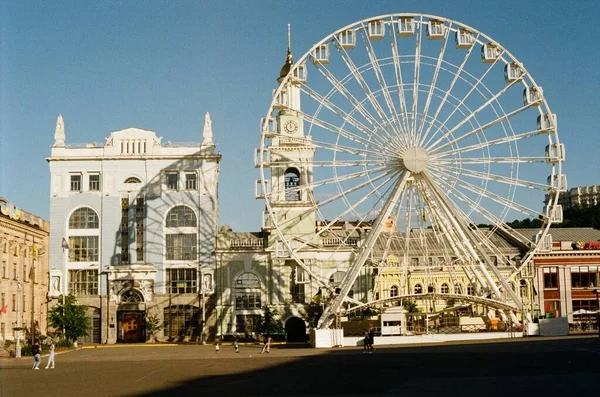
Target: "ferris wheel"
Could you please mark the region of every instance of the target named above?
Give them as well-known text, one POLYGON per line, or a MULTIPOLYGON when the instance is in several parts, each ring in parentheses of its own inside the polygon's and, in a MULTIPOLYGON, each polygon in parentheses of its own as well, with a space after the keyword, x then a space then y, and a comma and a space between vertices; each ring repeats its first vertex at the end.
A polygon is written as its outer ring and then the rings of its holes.
POLYGON ((293 64, 290 53, 261 129, 261 146, 256 155, 261 174, 260 187, 266 203, 268 221, 288 253, 301 265, 300 251, 344 221, 356 228, 369 224, 369 233, 356 247, 351 264, 332 303, 325 309, 320 326, 325 328, 342 305, 363 266, 373 260, 376 247, 381 252, 376 261, 384 263, 392 245, 406 262, 413 251, 424 255, 442 247, 445 258, 494 299, 509 299, 517 308, 521 303, 506 282, 522 269, 517 266, 509 276, 501 275, 486 263, 498 251, 491 236, 498 232, 527 248, 519 266, 524 266, 537 250, 551 247, 548 232, 551 223, 562 221, 562 210, 558 203, 558 193, 567 189, 562 167, 566 152, 558 137, 556 116, 551 112, 542 90, 522 63, 497 41, 470 26, 442 17, 418 14, 390 14, 362 20, 344 27, 323 38, 293 64), (542 227, 530 238, 506 225, 509 221, 528 218, 542 220, 542 227), (298 230, 299 218, 319 224, 312 235, 292 240, 288 235, 298 230), (283 201, 295 201, 284 217, 280 215, 283 201), (276 189, 274 180, 284 181, 285 193, 276 189), (295 148, 300 155, 288 155, 295 148))

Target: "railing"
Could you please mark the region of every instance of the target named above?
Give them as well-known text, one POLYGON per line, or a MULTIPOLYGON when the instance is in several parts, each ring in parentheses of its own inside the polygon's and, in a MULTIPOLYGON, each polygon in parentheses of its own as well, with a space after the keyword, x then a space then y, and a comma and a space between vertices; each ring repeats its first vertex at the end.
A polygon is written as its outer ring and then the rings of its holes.
POLYGON ((249 249, 247 248, 256 249, 262 249, 264 246, 263 240, 259 239, 233 239, 230 243, 230 248, 233 249, 249 249))
POLYGON ((349 238, 345 239, 337 237, 330 237, 326 238, 322 238, 321 241, 322 246, 326 247, 331 246, 357 246, 358 244, 358 238, 349 238))

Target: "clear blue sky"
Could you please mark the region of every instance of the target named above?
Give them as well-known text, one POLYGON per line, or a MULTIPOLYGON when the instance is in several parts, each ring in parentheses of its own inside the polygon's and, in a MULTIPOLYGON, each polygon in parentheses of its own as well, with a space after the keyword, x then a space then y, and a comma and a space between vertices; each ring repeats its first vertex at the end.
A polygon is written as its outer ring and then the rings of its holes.
POLYGON ((545 94, 553 112, 558 114, 560 140, 566 145, 567 159, 564 168, 570 186, 600 184, 600 143, 598 132, 600 121, 600 46, 599 1, 350 1, 97 1, 0 1, 0 195, 25 210, 49 219, 49 171, 45 158, 50 152, 57 114, 64 114, 67 143, 101 142, 113 131, 133 126, 153 130, 166 141, 182 142, 201 141, 204 113, 211 112, 215 140, 223 157, 220 184, 220 224, 228 224, 238 231, 258 231, 264 203, 254 199, 254 180, 260 176, 253 166, 253 150, 260 145, 259 120, 265 116, 287 50, 287 23, 292 24, 292 48, 295 60, 326 35, 350 23, 376 15, 401 12, 427 13, 447 17, 474 27, 498 41, 524 63, 545 94))

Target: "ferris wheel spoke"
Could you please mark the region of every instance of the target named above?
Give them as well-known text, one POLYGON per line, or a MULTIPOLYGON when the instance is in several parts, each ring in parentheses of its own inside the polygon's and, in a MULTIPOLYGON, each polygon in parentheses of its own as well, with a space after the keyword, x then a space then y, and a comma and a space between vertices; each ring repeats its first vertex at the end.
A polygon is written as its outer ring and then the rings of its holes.
MULTIPOLYGON (((388 131, 381 124, 363 105, 354 95, 347 90, 346 86, 339 81, 327 68, 320 64, 316 64, 316 68, 332 85, 349 103, 351 105, 370 123, 373 128, 377 127, 378 130, 385 132, 388 131)), ((394 138, 388 134, 389 138, 392 139, 394 138)), ((368 97, 369 101, 371 101, 372 97, 368 97)), ((360 74, 357 70, 356 73, 360 74)))
POLYGON ((439 171, 440 173, 453 180, 461 187, 477 195, 485 197, 505 207, 522 213, 528 216, 532 216, 536 217, 542 215, 539 212, 501 196, 497 194, 477 186, 469 182, 459 178, 458 176, 452 173, 446 173, 440 170, 439 171))
POLYGON ((472 208, 477 209, 478 213, 490 222, 494 227, 499 229, 511 236, 516 240, 521 242, 525 247, 531 242, 523 238, 520 233, 518 233, 504 222, 504 221, 488 210, 472 199, 467 196, 459 190, 455 188, 452 184, 444 180, 440 180, 440 185, 446 190, 453 193, 462 202, 472 208))
POLYGON ((432 160, 432 163, 442 166, 450 164, 458 165, 459 164, 490 164, 494 163, 499 164, 511 164, 534 163, 546 163, 547 159, 543 157, 532 156, 528 157, 508 156, 499 157, 492 156, 488 157, 475 157, 471 158, 463 157, 449 159, 445 158, 432 160))
MULTIPOLYGON (((316 100, 315 101, 323 106, 339 117, 339 118, 356 128, 360 132, 366 136, 362 137, 352 133, 345 129, 343 129, 338 126, 306 113, 300 112, 304 119, 309 122, 335 134, 339 134, 347 138, 358 143, 372 143, 383 144, 381 137, 372 134, 372 129, 359 122, 352 115, 345 112, 340 108, 324 97, 315 92, 307 86, 301 89, 316 100)), ((384 137, 389 140, 390 136, 384 137)))
POLYGON ((397 27, 397 24, 392 24, 393 28, 390 30, 392 39, 391 44, 394 66, 394 72, 398 86, 398 94, 401 111, 399 117, 401 121, 401 124, 406 134, 410 130, 409 121, 407 110, 407 103, 404 88, 400 58, 400 55, 398 49, 397 37, 398 35, 396 31, 397 27))
MULTIPOLYGON (((453 111, 448 115, 440 125, 438 131, 441 131, 442 128, 445 128, 446 124, 454 115, 464 104, 470 97, 473 92, 477 90, 479 93, 479 86, 484 86, 483 81, 487 76, 490 71, 494 68, 500 58, 500 57, 491 64, 481 76, 480 78, 476 80, 474 84, 472 84, 470 89, 467 93, 455 107, 453 111)), ((434 146, 436 144, 431 145, 431 142, 437 134, 432 134, 428 140, 423 146, 426 147, 434 146)), ((445 135, 440 138, 439 137, 438 141, 445 139, 445 135)))
POLYGON ((435 91, 440 70, 441 70, 442 64, 446 50, 446 48, 451 30, 451 23, 446 30, 445 28, 445 36, 438 57, 429 91, 424 108, 423 112, 423 116, 417 134, 417 145, 421 142, 423 138, 423 129, 425 125, 431 102, 435 91))
POLYGON ((430 153, 434 154, 443 149, 471 136, 479 133, 484 131, 489 128, 503 121, 508 120, 512 117, 522 112, 530 107, 529 105, 525 105, 507 114, 506 113, 499 117, 477 128, 463 134, 458 137, 451 140, 442 145, 435 147, 430 153))
POLYGON ((378 161, 387 155, 387 151, 382 148, 379 150, 383 153, 378 153, 376 150, 379 148, 371 146, 367 148, 363 147, 346 146, 340 144, 323 141, 311 140, 309 143, 318 148, 326 150, 333 153, 344 153, 355 156, 359 156, 361 158, 366 160, 371 159, 374 161, 378 161))
POLYGON ((534 130, 518 134, 506 136, 501 138, 486 141, 478 143, 479 144, 468 145, 461 148, 456 148, 443 152, 436 153, 433 157, 439 159, 449 156, 453 156, 472 151, 487 148, 494 146, 501 145, 517 141, 534 137, 541 134, 540 130, 534 130))
POLYGON ((412 113, 413 121, 412 126, 410 132, 410 144, 414 145, 416 141, 416 129, 418 109, 419 89, 419 81, 421 60, 420 59, 421 50, 422 30, 423 21, 421 20, 421 24, 417 24, 418 30, 415 34, 416 34, 415 55, 414 70, 413 75, 413 100, 412 113))
POLYGON ((505 86, 505 87, 491 97, 485 102, 475 110, 471 112, 468 116, 464 118, 432 144, 428 146, 428 150, 435 150, 440 142, 445 139, 456 131, 466 123, 470 121, 473 118, 480 112, 494 102, 505 93, 513 86, 518 82, 514 81, 505 86))
POLYGON ((504 184, 523 187, 527 188, 538 189, 543 191, 547 191, 548 185, 537 182, 529 181, 522 179, 509 177, 490 173, 486 173, 468 169, 450 166, 446 166, 446 169, 456 173, 456 174, 470 177, 481 180, 498 182, 504 184))
MULTIPOLYGON (((453 78, 449 86, 439 104, 434 115, 431 120, 437 120, 439 115, 451 94, 454 88, 456 83, 460 77, 466 63, 469 58, 472 51, 475 46, 476 45, 472 45, 466 52, 463 58, 461 63, 457 69, 457 71, 453 74, 453 78)), ((424 134, 422 134, 421 139, 418 145, 425 146, 425 142, 434 124, 430 122, 424 134)), ((479 37, 479 33, 475 38, 475 43, 479 37)))

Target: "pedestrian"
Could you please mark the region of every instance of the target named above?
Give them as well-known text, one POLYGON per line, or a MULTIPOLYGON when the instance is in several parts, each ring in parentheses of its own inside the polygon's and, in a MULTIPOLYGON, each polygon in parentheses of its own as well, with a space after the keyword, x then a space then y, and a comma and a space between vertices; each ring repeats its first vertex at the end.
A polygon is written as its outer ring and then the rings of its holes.
POLYGON ((264 343, 261 353, 262 354, 266 352, 266 353, 270 353, 270 345, 272 340, 269 336, 265 336, 264 343))
POLYGON ((215 352, 218 353, 220 349, 220 342, 217 340, 214 345, 215 345, 215 352))
POLYGON ((54 369, 55 365, 55 345, 53 339, 51 339, 48 347, 49 351, 49 354, 47 366, 44 368, 47 369, 49 368, 54 369))
POLYGON ((375 350, 374 345, 374 329, 371 327, 369 330, 368 335, 369 333, 369 347, 371 355, 375 350))
POLYGON ((368 352, 369 350, 369 329, 366 329, 365 332, 363 342, 363 354, 368 352))
POLYGON ((235 353, 239 353, 239 344, 237 339, 237 337, 234 341, 233 345, 235 350, 235 353))
POLYGON ((39 342, 36 341, 32 347, 32 354, 34 358, 34 363, 32 369, 37 370, 39 370, 39 366, 41 361, 41 351, 40 347, 39 342))

